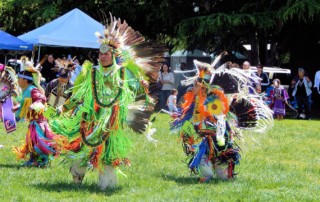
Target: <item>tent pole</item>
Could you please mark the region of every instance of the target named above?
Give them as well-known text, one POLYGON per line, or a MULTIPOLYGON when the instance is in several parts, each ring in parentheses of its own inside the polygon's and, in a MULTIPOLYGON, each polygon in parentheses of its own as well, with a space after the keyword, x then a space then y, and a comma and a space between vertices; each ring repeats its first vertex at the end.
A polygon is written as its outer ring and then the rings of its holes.
MULTIPOLYGON (((18 63, 19 67, 17 67, 17 62, 16 63, 14 68, 16 72, 19 72, 21 69, 20 63, 19 65, 18 63), (17 69, 18 68, 20 69, 17 69)), ((15 61, 17 61, 17 53, 16 55, 15 53, 15 61)))
POLYGON ((34 64, 35 62, 33 61, 35 61, 36 47, 37 46, 33 45, 33 48, 31 56, 31 60, 34 64))
POLYGON ((37 63, 41 62, 40 61, 40 55, 41 49, 41 45, 39 43, 38 52, 38 56, 37 63))
POLYGON ((5 63, 4 63, 6 67, 7 65, 7 54, 5 54, 5 63))

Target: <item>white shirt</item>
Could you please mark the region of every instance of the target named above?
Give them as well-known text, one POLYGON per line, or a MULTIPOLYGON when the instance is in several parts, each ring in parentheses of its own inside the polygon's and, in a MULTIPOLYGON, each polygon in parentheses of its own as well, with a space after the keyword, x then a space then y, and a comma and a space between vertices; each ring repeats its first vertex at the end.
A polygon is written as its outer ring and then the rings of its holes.
POLYGON ((176 106, 176 97, 175 95, 171 95, 168 97, 168 101, 167 104, 168 102, 168 107, 170 112, 177 112, 178 110, 176 106))
POLYGON ((82 67, 80 65, 76 65, 76 67, 72 73, 71 72, 71 76, 70 81, 72 81, 74 84, 74 82, 79 74, 80 74, 82 67))
POLYGON ((169 82, 168 81, 171 83, 163 83, 162 89, 160 90, 172 90, 174 87, 174 77, 173 73, 170 72, 166 74, 162 73, 159 74, 159 78, 157 79, 161 80, 169 82))
POLYGON ((314 87, 317 88, 318 93, 320 94, 320 70, 316 72, 314 82, 314 87))

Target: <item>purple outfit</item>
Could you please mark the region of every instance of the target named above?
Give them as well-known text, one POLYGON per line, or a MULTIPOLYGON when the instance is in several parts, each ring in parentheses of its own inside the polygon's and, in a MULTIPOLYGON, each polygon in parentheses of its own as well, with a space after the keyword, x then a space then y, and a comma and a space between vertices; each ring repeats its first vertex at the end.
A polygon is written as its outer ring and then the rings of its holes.
POLYGON ((272 99, 274 103, 273 107, 274 115, 285 115, 285 100, 286 102, 289 98, 289 97, 286 91, 283 87, 284 86, 279 86, 281 87, 275 87, 271 93, 271 99, 272 99))

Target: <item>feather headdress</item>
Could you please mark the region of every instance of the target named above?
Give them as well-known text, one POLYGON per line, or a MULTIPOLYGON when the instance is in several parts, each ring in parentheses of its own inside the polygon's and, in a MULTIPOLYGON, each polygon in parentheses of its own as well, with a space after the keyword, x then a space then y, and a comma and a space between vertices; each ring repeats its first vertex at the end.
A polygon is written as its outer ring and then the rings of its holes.
POLYGON ((55 64, 60 68, 69 69, 74 69, 75 67, 75 65, 73 61, 76 58, 70 59, 61 59, 59 58, 55 60, 55 64))
POLYGON ((0 97, 0 103, 4 102, 8 96, 11 96, 14 92, 17 96, 19 94, 18 87, 17 79, 16 77, 15 70, 14 70, 10 67, 4 65, 0 63, 0 88, 1 92, 0 97))
POLYGON ((130 64, 128 67, 135 76, 141 76, 152 82, 156 81, 161 64, 164 60, 164 54, 166 50, 162 45, 155 44, 149 41, 146 41, 140 32, 136 31, 129 26, 126 22, 121 20, 114 17, 110 14, 110 22, 107 26, 103 34, 97 32, 94 34, 98 37, 98 41, 101 45, 100 48, 100 52, 104 53, 108 51, 114 54, 115 61, 117 65, 121 65, 130 64))
MULTIPOLYGON (((154 82, 157 80, 160 67, 164 59, 164 54, 167 50, 163 47, 145 39, 140 32, 136 31, 128 25, 126 21, 123 21, 119 18, 113 17, 110 12, 110 21, 106 27, 103 34, 96 32, 95 34, 98 38, 98 42, 101 44, 99 49, 100 53, 105 53, 110 52, 113 56, 113 61, 116 69, 120 68, 121 65, 131 72, 127 75, 129 80, 133 79, 134 80, 154 82)), ((139 95, 140 91, 138 91, 136 97, 136 102, 129 105, 128 107, 129 111, 126 120, 127 124, 136 132, 141 133, 150 125, 149 120, 154 108, 153 103, 151 98, 147 96, 145 100, 139 98, 144 97, 139 95)), ((144 93, 148 93, 148 89, 145 86, 144 93)))
MULTIPOLYGON (((43 93, 45 92, 43 88, 42 88, 40 84, 42 76, 39 70, 36 69, 33 65, 33 63, 28 63, 28 57, 24 56, 22 56, 21 60, 24 61, 25 61, 26 66, 24 66, 24 70, 32 73, 33 81, 35 86, 43 93)), ((19 73, 18 76, 19 78, 19 73)))
MULTIPOLYGON (((218 67, 216 66, 223 55, 221 54, 210 64, 194 60, 195 69, 196 75, 192 77, 187 77, 186 80, 182 81, 182 84, 187 85, 193 84, 198 85, 201 81, 202 86, 206 87, 206 103, 202 103, 206 105, 206 112, 212 116, 226 115, 229 117, 235 117, 234 125, 238 128, 245 129, 251 129, 259 132, 264 131, 267 127, 272 126, 272 112, 260 97, 264 95, 257 94, 252 86, 254 83, 258 83, 258 78, 254 75, 248 74, 248 73, 237 68, 228 68, 226 63, 221 65, 218 67), (229 102, 226 96, 231 97, 236 94, 234 101, 231 104, 229 112, 229 102)), ((183 73, 185 72, 175 71, 178 73, 183 73)))

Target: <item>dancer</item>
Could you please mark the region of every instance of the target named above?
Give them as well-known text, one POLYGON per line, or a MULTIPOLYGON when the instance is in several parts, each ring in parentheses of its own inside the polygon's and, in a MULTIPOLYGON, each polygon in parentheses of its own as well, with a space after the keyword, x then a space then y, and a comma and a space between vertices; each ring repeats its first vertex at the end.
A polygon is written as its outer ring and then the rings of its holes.
POLYGON ((279 79, 274 79, 273 84, 274 84, 274 88, 271 92, 271 105, 274 112, 274 114, 277 118, 278 120, 282 120, 284 117, 286 113, 285 110, 285 106, 289 104, 288 103, 289 97, 287 92, 281 84, 279 79))
POLYGON ((18 159, 23 159, 28 160, 22 165, 26 166, 47 167, 50 161, 53 157, 58 155, 60 148, 56 142, 63 141, 63 137, 55 135, 51 130, 47 122, 47 119, 43 116, 44 112, 46 103, 46 98, 44 94, 44 90, 40 86, 40 81, 41 75, 36 69, 31 66, 27 66, 25 70, 18 73, 18 82, 19 86, 22 90, 22 96, 18 104, 13 108, 16 112, 16 116, 22 119, 28 120, 30 122, 26 136, 25 142, 20 148, 16 147, 12 150, 16 154, 18 159))
POLYGON ((48 104, 53 107, 59 107, 71 96, 71 92, 67 90, 72 88, 74 84, 70 81, 71 75, 71 69, 75 66, 72 61, 64 61, 60 59, 58 59, 55 61, 57 65, 58 64, 60 69, 58 73, 58 78, 51 81, 47 85, 45 90, 45 94, 48 100, 48 104), (68 92, 70 93, 65 93, 68 92))
POLYGON ((160 56, 164 51, 162 48, 158 49, 151 48, 151 43, 145 41, 143 37, 124 22, 111 17, 111 22, 107 27, 102 37, 99 33, 96 33, 101 44, 99 51, 99 66, 94 66, 88 61, 83 64, 82 71, 75 81, 72 97, 63 105, 63 112, 61 116, 52 122, 52 126, 55 132, 66 136, 71 140, 68 150, 71 151, 74 162, 70 169, 75 183, 81 183, 88 167, 93 167, 99 170, 99 186, 102 191, 108 188, 114 188, 118 183, 116 172, 120 165, 130 165, 130 161, 127 158, 127 154, 131 146, 128 136, 128 132, 124 130, 127 123, 135 132, 142 132, 145 128, 153 109, 152 101, 147 94, 148 84, 147 80, 155 82, 158 76, 157 73, 163 60, 160 56))
MULTIPOLYGON (((8 133, 12 132, 16 130, 16 122, 14 114, 12 111, 12 106, 13 104, 12 97, 14 94, 18 94, 18 88, 16 76, 15 72, 12 68, 8 67, 3 64, 0 63, 0 122, 3 122, 4 127, 7 133, 8 133)), ((0 144, 0 148, 3 148, 4 146, 0 144)))
POLYGON ((234 141, 234 137, 239 131, 239 129, 250 129, 263 130, 272 123, 272 112, 257 95, 250 94, 246 89, 242 90, 243 86, 251 80, 256 78, 252 78, 236 68, 228 69, 225 64, 216 69, 214 68, 217 61, 210 65, 202 62, 194 61, 197 68, 197 76, 186 79, 185 83, 194 81, 194 88, 184 96, 185 101, 182 107, 182 115, 176 119, 171 124, 171 130, 179 132, 183 145, 184 152, 189 156, 188 166, 191 171, 196 174, 200 174, 199 182, 204 182, 210 180, 216 173, 216 178, 221 179, 229 179, 235 176, 235 165, 239 163, 240 157, 239 153, 240 149, 234 141), (229 99, 227 98, 226 91, 233 98, 230 105, 229 99), (222 88, 217 84, 223 84, 222 88), (223 77, 224 82, 220 83, 222 80, 223 77))

